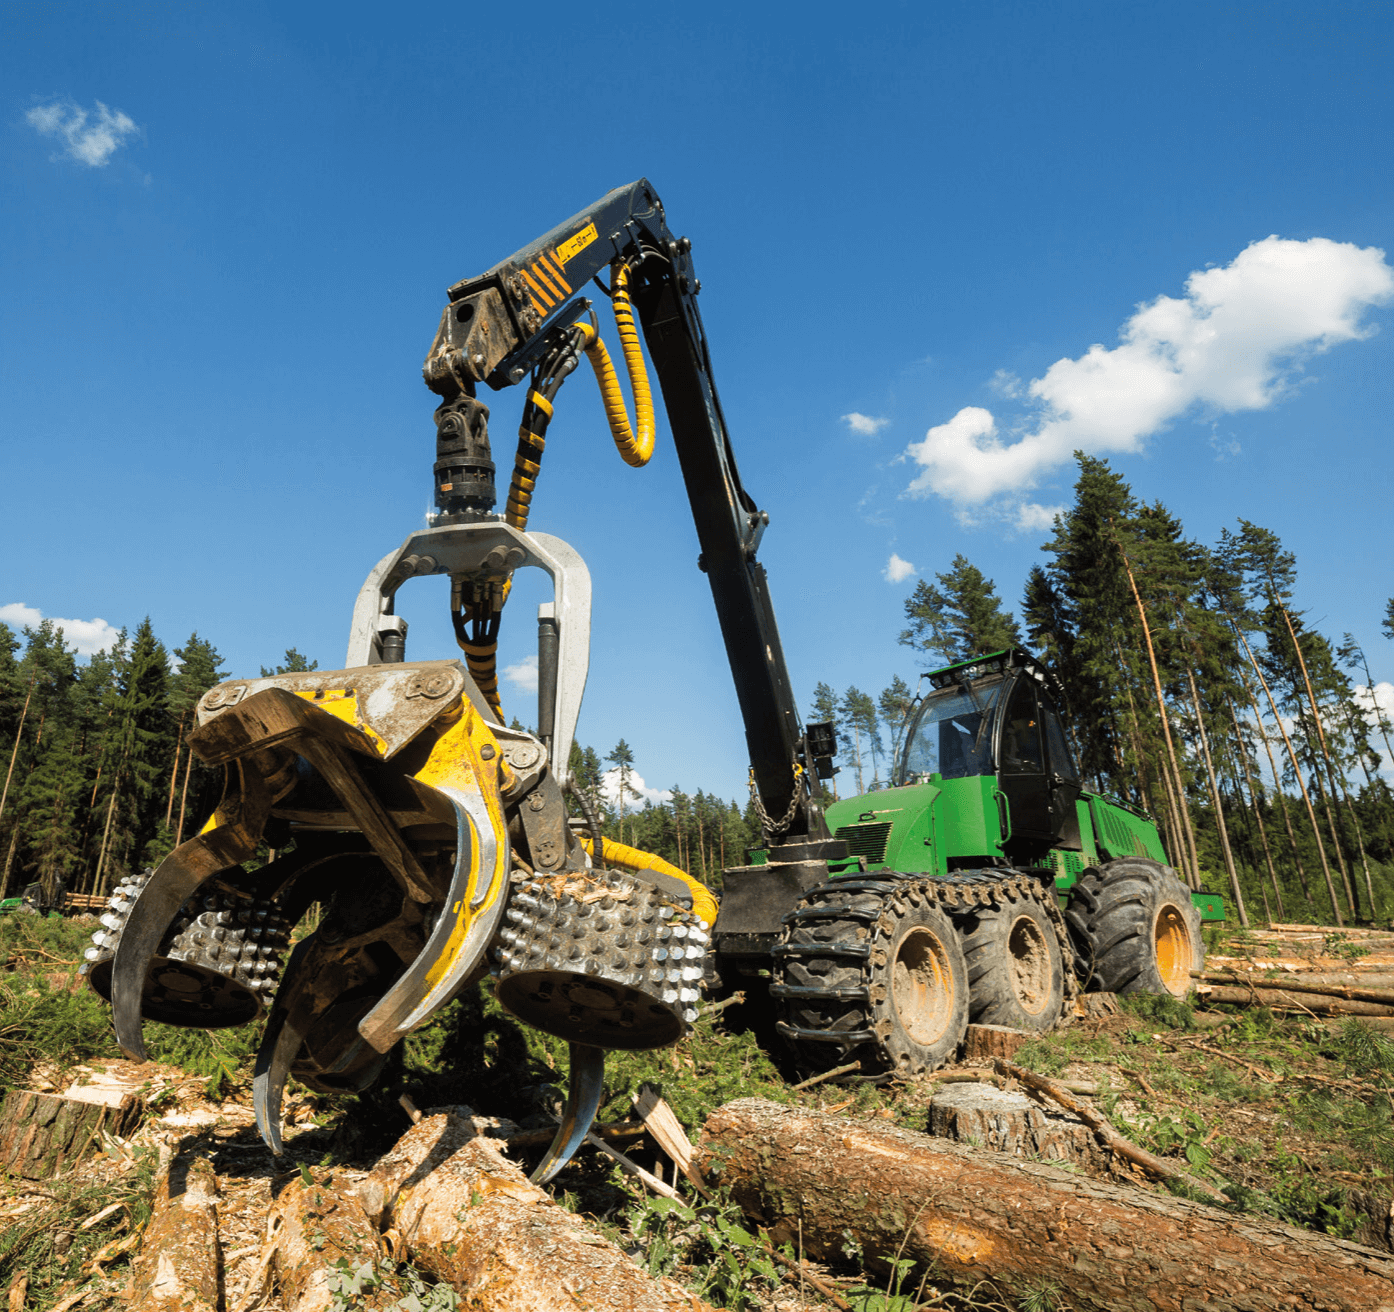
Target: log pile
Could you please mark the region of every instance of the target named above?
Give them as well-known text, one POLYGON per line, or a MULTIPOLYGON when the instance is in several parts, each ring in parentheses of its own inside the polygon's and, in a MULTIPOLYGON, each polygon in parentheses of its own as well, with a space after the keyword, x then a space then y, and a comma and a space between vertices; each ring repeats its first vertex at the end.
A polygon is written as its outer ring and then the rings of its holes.
POLYGON ((988 1277, 1006 1290, 1059 1284, 1076 1312, 1177 1312, 1199 1308, 1268 1312, 1297 1307, 1313 1312, 1390 1312, 1394 1307, 1394 1258, 1359 1245, 1184 1200, 1070 1174, 1055 1166, 990 1154, 913 1132, 745 1098, 722 1107, 707 1120, 702 1143, 706 1170, 716 1170, 744 1211, 779 1239, 799 1239, 810 1255, 835 1257, 851 1236, 871 1259, 905 1258, 968 1283, 988 1277))

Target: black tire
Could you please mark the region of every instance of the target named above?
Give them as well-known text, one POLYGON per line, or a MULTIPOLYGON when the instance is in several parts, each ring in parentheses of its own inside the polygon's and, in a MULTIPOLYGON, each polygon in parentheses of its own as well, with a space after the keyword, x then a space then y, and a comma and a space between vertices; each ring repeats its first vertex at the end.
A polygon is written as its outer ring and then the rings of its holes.
POLYGON ((899 898, 890 908, 896 920, 892 932, 885 936, 885 960, 880 965, 874 948, 871 1019, 887 1069, 902 1077, 936 1069, 954 1056, 965 1035, 969 1016, 970 982, 959 936, 949 916, 912 888, 902 910, 899 898))
POLYGON ((1146 858, 1128 857, 1086 869, 1072 889, 1065 916, 1086 973, 1086 987, 1097 992, 1165 994, 1183 999, 1193 988, 1190 972, 1203 966, 1204 952, 1200 929, 1200 914, 1187 889, 1171 868, 1146 858))
POLYGON ((776 949, 776 982, 770 991, 784 1013, 777 1029, 789 1044, 800 1070, 816 1073, 857 1060, 862 1078, 910 1075, 937 1068, 954 1055, 967 1028, 969 988, 966 966, 954 924, 928 893, 912 884, 901 886, 848 880, 845 888, 833 883, 811 893, 791 919, 784 945, 776 949))
POLYGON ((1008 891, 997 905, 977 911, 959 921, 970 988, 969 1016, 972 1022, 1037 1032, 1049 1031, 1058 1021, 1064 1004, 1065 990, 1064 961, 1060 943, 1048 912, 1037 900, 1008 891))

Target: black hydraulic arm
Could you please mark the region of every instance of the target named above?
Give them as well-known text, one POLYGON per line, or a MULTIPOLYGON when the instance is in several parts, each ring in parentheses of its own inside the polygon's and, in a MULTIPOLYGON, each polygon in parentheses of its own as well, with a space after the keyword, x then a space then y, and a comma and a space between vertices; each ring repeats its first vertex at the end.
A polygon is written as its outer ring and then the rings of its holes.
MULTIPOLYGON (((742 714, 758 799, 773 822, 769 837, 784 844, 827 839, 826 823, 808 788, 813 769, 789 679, 763 567, 755 555, 768 519, 741 483, 714 380, 709 350, 696 300, 699 290, 688 242, 669 231, 659 197, 645 178, 617 189, 483 274, 454 285, 425 369, 426 382, 451 406, 462 409, 461 431, 484 409, 473 399, 476 383, 498 390, 521 381, 587 309, 586 284, 618 264, 628 264, 631 296, 659 382, 698 534, 701 567, 710 583, 742 714)), ((468 461, 463 454, 453 467, 438 461, 438 503, 444 478, 459 479, 468 461)))

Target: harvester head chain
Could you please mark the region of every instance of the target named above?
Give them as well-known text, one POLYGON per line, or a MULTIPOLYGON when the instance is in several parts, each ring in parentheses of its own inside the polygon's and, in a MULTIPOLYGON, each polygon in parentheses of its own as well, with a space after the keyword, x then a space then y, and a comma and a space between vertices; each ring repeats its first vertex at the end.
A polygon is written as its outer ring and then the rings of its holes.
MULTIPOLYGON (((862 1079, 883 1080, 893 1074, 913 1074, 886 1047, 892 1028, 883 1013, 891 1005, 885 976, 890 944, 901 916, 928 901, 952 918, 1009 898, 1032 898, 1045 908, 1065 952, 1070 952, 1063 919, 1053 896, 1038 877, 1006 867, 936 876, 888 873, 877 878, 836 879, 810 891, 796 909, 785 916, 783 941, 773 949, 774 979, 769 995, 785 1002, 785 1019, 777 1023, 778 1032, 793 1045, 799 1064, 814 1072, 860 1059, 862 1079)), ((1075 988, 1067 969, 1067 991, 1075 988)), ((1066 1014, 1074 994, 1068 992, 1066 1014)))
MULTIPOLYGON (((202 889, 182 905, 161 942, 143 987, 141 1009, 146 1019, 197 1028, 217 1028, 242 1024, 258 1018, 269 1004, 278 983, 291 928, 273 901, 225 886, 202 889)), ((151 873, 123 877, 112 894, 81 969, 92 989, 110 1001, 112 964, 130 913, 151 873)))
POLYGON ((498 975, 497 998, 504 1007, 527 1024, 576 1044, 631 1050, 668 1046, 682 1037, 696 1017, 695 1007, 711 942, 705 924, 639 876, 615 870, 515 876, 504 924, 491 951, 498 975))

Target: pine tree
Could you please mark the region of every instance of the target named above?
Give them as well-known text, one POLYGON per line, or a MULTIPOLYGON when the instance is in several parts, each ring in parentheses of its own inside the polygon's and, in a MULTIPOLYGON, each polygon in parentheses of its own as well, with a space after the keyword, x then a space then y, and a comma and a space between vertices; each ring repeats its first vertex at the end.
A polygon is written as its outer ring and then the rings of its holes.
POLYGON ((261 677, 269 677, 291 673, 310 672, 319 669, 318 660, 311 661, 293 647, 286 650, 284 657, 284 664, 279 665, 272 669, 262 666, 260 670, 261 677))
POLYGON ((96 892, 107 892, 116 878, 129 872, 145 859, 147 846, 155 837, 164 802, 161 786, 173 740, 168 709, 169 667, 166 649, 154 635, 148 616, 138 627, 126 658, 121 661, 107 756, 106 820, 94 878, 96 892))
POLYGON ((894 675, 890 685, 881 692, 877 700, 877 708, 882 722, 891 734, 892 779, 896 777, 896 763, 900 759, 904 738, 916 701, 914 693, 899 675, 894 675))
POLYGON ((938 588, 922 578, 904 604, 908 625, 898 641, 924 654, 941 658, 934 663, 949 664, 1021 644, 1021 637, 1014 618, 1003 611, 995 586, 960 553, 947 574, 937 574, 938 588))
POLYGON ((1394 597, 1387 602, 1384 616, 1381 623, 1381 630, 1388 639, 1394 640, 1394 597))
POLYGON ((846 732, 853 758, 857 779, 858 794, 868 791, 864 784, 863 749, 872 760, 874 777, 876 772, 876 763, 882 748, 879 730, 879 723, 875 703, 869 695, 852 686, 848 688, 839 705, 840 721, 846 732))
POLYGON ((213 644, 201 638, 195 630, 183 647, 173 650, 179 666, 169 681, 168 714, 176 729, 163 821, 152 857, 159 857, 182 841, 188 809, 191 782, 197 778, 201 783, 194 793, 196 810, 200 801, 216 783, 218 772, 202 764, 187 745, 187 738, 194 728, 196 707, 205 693, 225 678, 221 657, 213 644))
POLYGON ((634 762, 632 750, 622 737, 605 759, 617 769, 617 781, 616 794, 618 817, 618 837, 620 842, 624 843, 625 798, 642 801, 643 794, 634 789, 630 781, 634 762))

